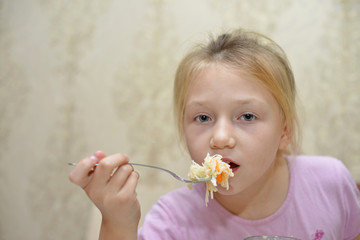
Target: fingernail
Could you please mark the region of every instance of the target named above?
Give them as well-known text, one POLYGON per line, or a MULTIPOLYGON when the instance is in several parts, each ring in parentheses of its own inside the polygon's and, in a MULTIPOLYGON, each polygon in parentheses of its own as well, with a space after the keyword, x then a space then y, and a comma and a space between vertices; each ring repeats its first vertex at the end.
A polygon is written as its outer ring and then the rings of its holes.
POLYGON ((98 150, 94 152, 96 153, 94 154, 99 153, 103 153, 103 151, 102 150, 98 150))
POLYGON ((94 161, 98 160, 96 156, 92 155, 91 157, 90 155, 90 159, 94 161))

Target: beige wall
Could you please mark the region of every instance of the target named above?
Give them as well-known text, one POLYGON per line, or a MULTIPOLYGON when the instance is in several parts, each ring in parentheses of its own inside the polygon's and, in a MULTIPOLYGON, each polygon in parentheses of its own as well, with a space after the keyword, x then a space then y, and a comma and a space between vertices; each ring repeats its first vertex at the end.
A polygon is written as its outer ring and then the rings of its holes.
MULTIPOLYGON (((193 42, 205 38, 209 31, 239 27, 250 28, 267 34, 279 43, 287 52, 295 73, 303 105, 302 115, 304 122, 304 153, 331 155, 342 159, 356 179, 360 181, 360 44, 360 2, 356 0, 325 0, 321 1, 305 0, 258 0, 197 1, 143 0, 131 1, 103 0, 51 1, 39 0, 0 0, 0 239, 8 240, 27 239, 96 239, 99 217, 83 192, 67 180, 71 168, 65 164, 70 161, 76 161, 100 148, 108 153, 125 152, 136 162, 150 163, 167 167, 185 175, 190 159, 179 150, 176 142, 171 109, 172 81, 177 62, 193 42)), ((144 215, 160 195, 180 185, 167 175, 138 168, 141 175, 138 191, 144 215)))

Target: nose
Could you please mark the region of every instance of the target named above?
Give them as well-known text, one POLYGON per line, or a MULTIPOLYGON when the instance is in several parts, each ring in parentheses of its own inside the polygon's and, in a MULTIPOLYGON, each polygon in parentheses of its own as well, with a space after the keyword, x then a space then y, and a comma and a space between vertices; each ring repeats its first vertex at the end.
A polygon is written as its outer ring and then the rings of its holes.
POLYGON ((236 144, 236 141, 234 129, 232 122, 224 119, 220 119, 215 123, 210 141, 210 148, 213 149, 217 149, 234 148, 236 144))

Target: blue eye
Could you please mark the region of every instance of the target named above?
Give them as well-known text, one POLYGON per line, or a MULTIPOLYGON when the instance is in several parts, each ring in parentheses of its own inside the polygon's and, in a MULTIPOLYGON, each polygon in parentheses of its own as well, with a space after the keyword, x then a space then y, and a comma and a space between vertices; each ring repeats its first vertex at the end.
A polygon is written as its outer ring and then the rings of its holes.
POLYGON ((196 117, 195 120, 199 122, 206 122, 211 120, 210 117, 209 117, 205 115, 200 115, 196 117))
POLYGON ((255 115, 250 113, 245 113, 247 114, 243 114, 240 118, 241 120, 248 121, 252 121, 256 119, 255 115))

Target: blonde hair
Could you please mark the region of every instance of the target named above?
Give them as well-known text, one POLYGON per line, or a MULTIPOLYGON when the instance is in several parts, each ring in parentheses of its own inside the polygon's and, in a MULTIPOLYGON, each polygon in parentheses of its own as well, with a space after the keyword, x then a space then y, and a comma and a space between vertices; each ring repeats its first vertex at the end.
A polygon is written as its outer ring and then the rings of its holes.
POLYGON ((207 66, 211 64, 223 64, 232 68, 237 69, 259 80, 273 95, 280 106, 283 122, 286 126, 290 141, 287 149, 281 152, 281 154, 296 154, 300 149, 300 139, 298 118, 296 110, 296 88, 293 74, 290 65, 282 48, 269 38, 258 33, 241 30, 234 31, 222 34, 217 37, 211 37, 209 42, 203 45, 198 46, 186 55, 180 63, 176 72, 174 87, 174 109, 180 138, 183 140, 184 136, 184 112, 187 93, 197 75, 207 66))

